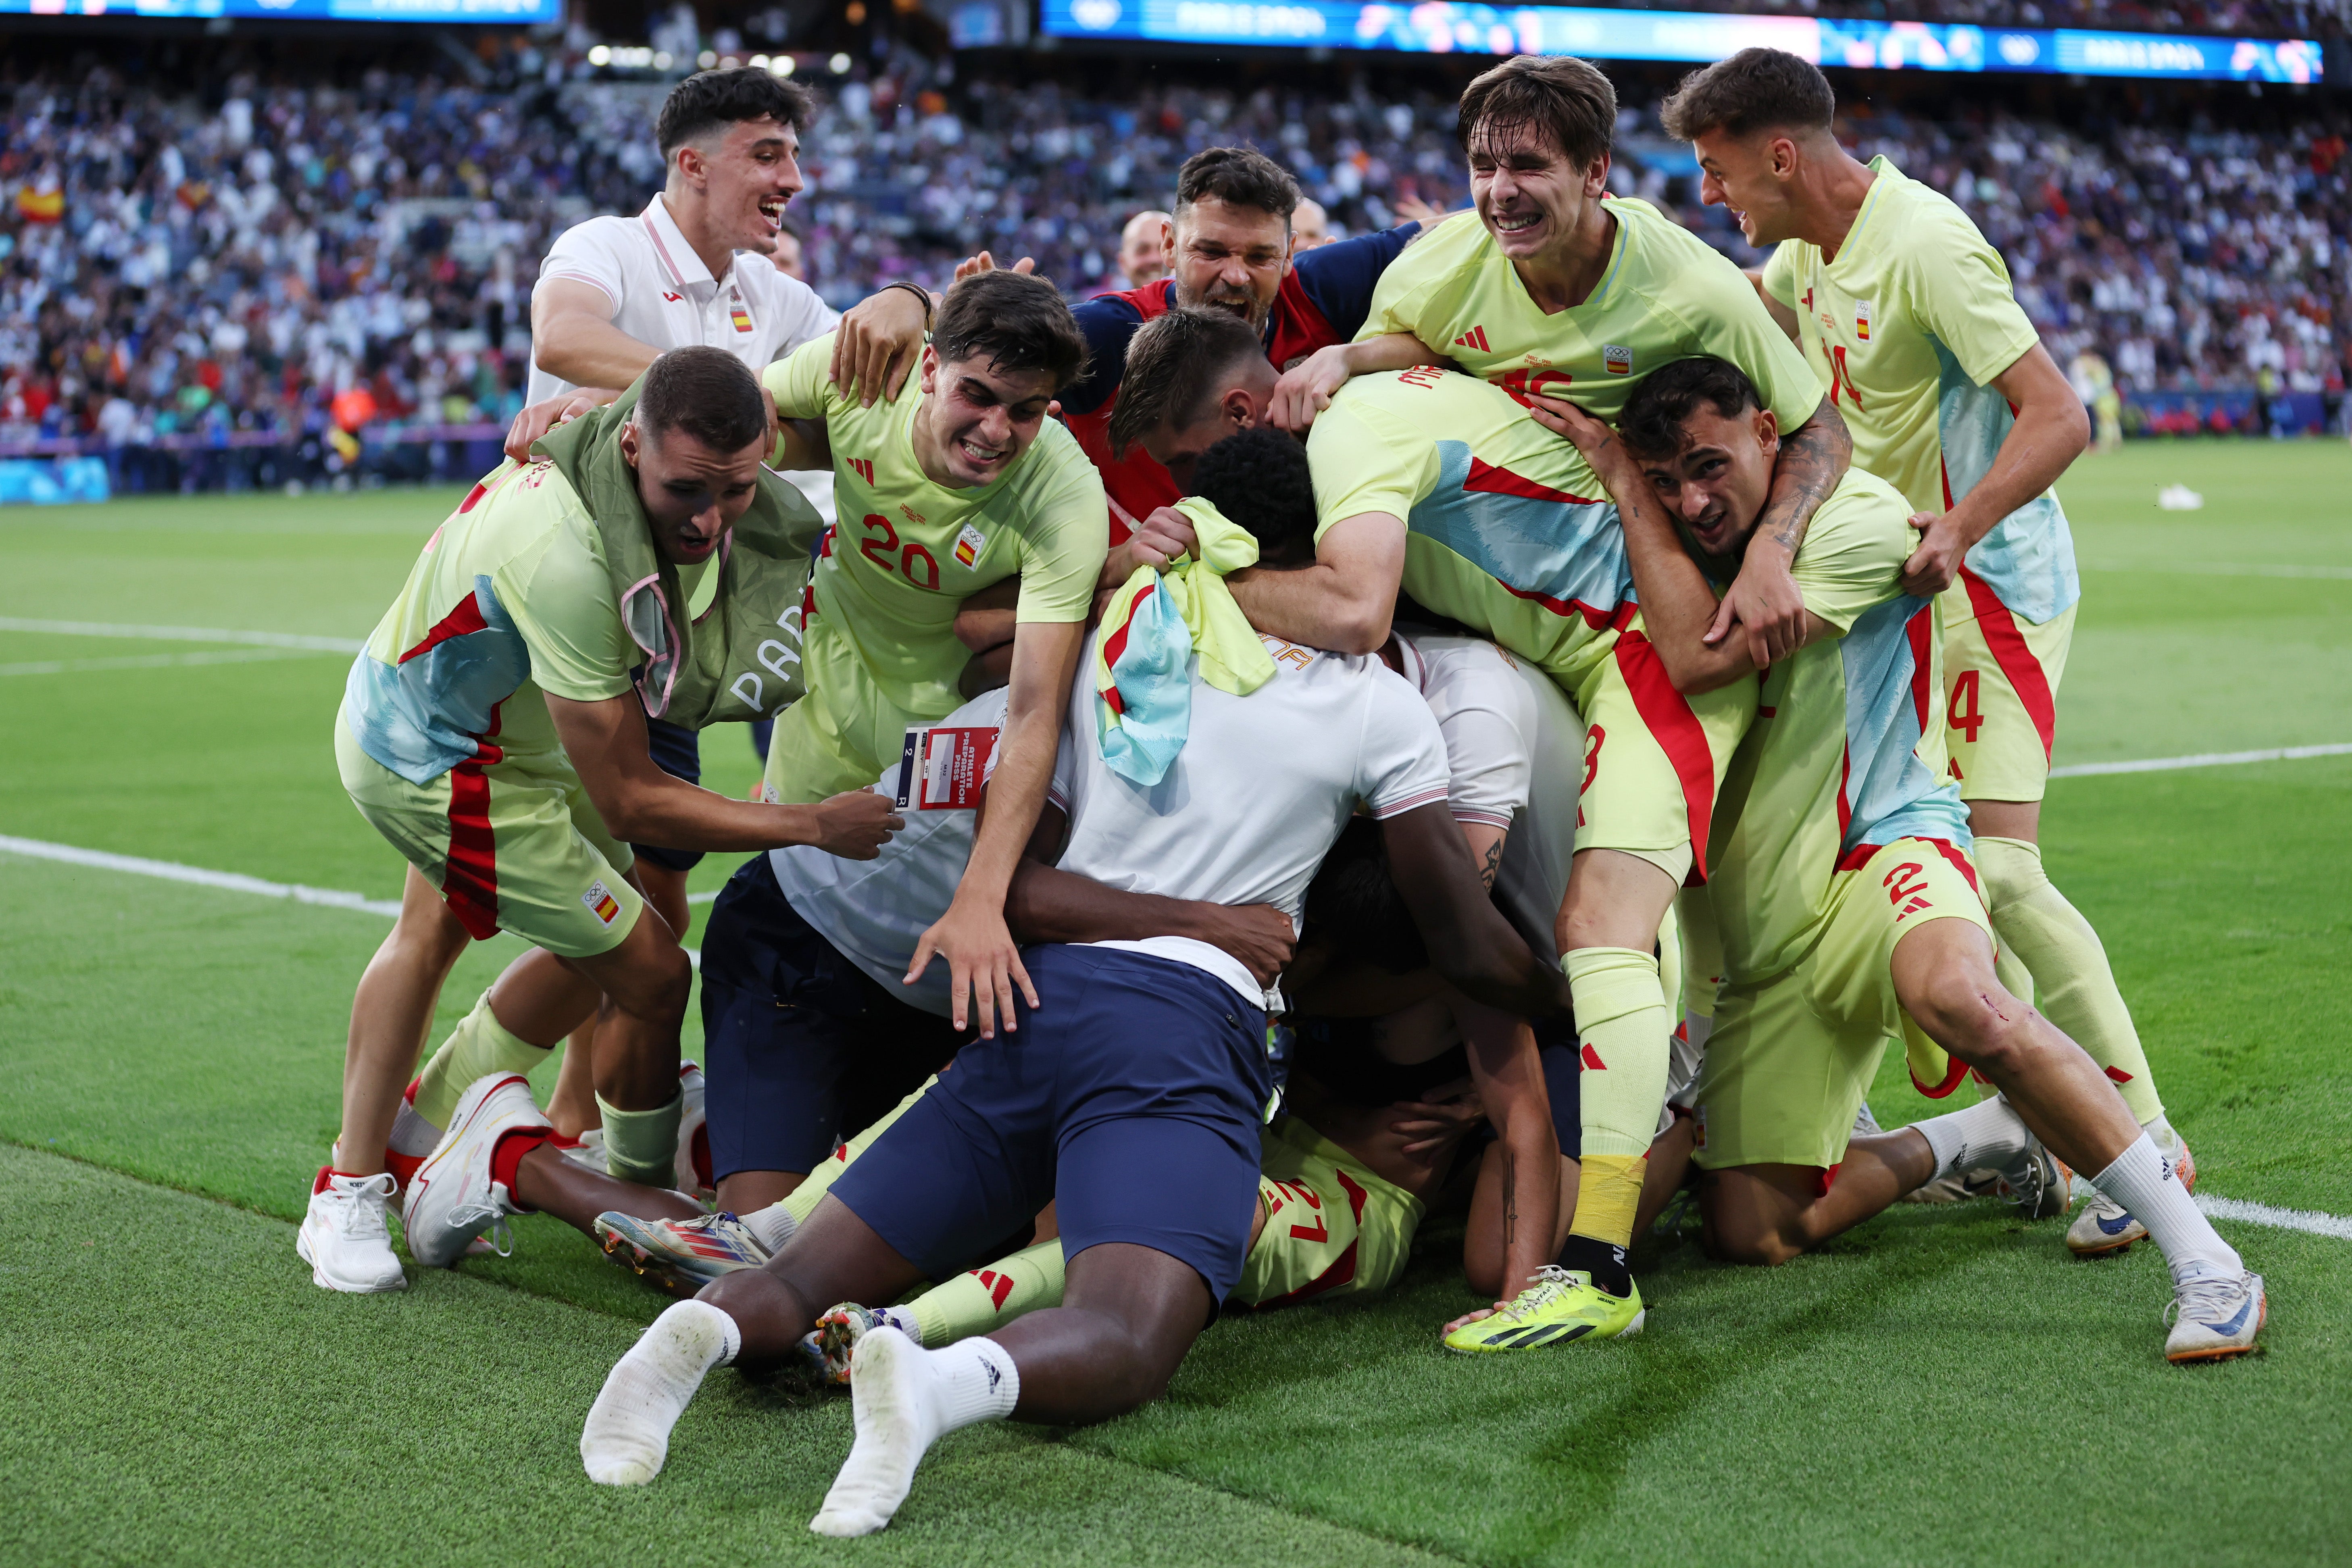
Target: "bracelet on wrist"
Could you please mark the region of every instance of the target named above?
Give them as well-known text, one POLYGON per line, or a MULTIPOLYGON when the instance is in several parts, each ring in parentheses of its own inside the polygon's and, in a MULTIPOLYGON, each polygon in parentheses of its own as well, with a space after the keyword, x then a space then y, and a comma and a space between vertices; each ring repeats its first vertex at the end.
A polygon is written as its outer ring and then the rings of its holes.
POLYGON ((905 290, 914 294, 921 304, 924 311, 924 326, 927 332, 931 329, 934 313, 934 305, 930 292, 920 285, 909 280, 895 280, 884 285, 884 290, 896 289, 905 290))

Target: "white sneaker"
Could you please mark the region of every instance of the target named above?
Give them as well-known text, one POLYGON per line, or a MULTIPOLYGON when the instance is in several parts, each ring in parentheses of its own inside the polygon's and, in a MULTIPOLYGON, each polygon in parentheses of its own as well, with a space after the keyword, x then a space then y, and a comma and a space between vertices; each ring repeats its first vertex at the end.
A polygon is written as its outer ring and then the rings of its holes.
POLYGON ((2167 1360, 2177 1363, 2228 1358, 2252 1352, 2268 1314, 2263 1278, 2248 1270, 2234 1277, 2217 1274, 2199 1274, 2176 1283, 2176 1295, 2164 1314, 2171 1325, 2166 1346, 2167 1360))
POLYGON ((338 1175, 323 1170, 296 1237, 297 1256, 311 1266, 314 1283, 322 1289, 349 1293, 379 1293, 404 1289, 407 1281, 390 1243, 385 1207, 396 1186, 395 1178, 385 1172, 364 1177, 338 1175))
MULTIPOLYGON (((533 1100, 527 1079, 511 1073, 488 1075, 468 1087, 458 1104, 446 1133, 410 1182, 403 1218, 409 1251, 420 1264, 443 1268, 455 1262, 487 1228, 499 1235, 506 1216, 520 1211, 505 1187, 491 1179, 491 1162, 500 1138, 509 1131, 552 1130, 533 1100)), ((493 1245, 502 1257, 511 1245, 493 1245)))

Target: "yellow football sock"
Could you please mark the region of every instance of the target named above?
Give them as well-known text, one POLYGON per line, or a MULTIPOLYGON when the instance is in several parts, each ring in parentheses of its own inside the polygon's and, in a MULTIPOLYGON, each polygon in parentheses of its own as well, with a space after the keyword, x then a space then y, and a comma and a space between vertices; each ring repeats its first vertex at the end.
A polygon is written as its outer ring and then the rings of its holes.
POLYGON ((548 1058, 553 1047, 537 1047, 503 1028, 493 1012, 487 991, 471 1012, 460 1021, 420 1071, 415 1106, 418 1114, 436 1127, 446 1129, 466 1089, 483 1077, 500 1072, 529 1074, 548 1058))
POLYGON ((806 1221, 823 1195, 844 1171, 937 1081, 935 1076, 900 1101, 895 1108, 820 1163, 782 1203, 796 1225, 806 1221))
POLYGON ((934 1349, 973 1335, 988 1333, 1033 1310, 1060 1305, 1066 1269, 1059 1238, 1034 1244, 982 1268, 962 1274, 924 1293, 910 1303, 924 1347, 934 1349))
POLYGON ((604 1144, 608 1173, 616 1179, 665 1189, 676 1186, 677 1135, 683 1110, 682 1089, 664 1107, 644 1110, 624 1110, 611 1105, 600 1094, 595 1097, 604 1133, 604 1144))
POLYGON ((1645 1155, 1655 1131, 1668 1077, 1670 1025, 1655 956, 1628 949, 1597 947, 1571 950, 1561 962, 1570 980, 1580 1048, 1581 1155, 1645 1155))
POLYGON ((2146 1127, 2164 1114, 2147 1060, 2102 945, 2093 928, 2047 878, 2037 844, 2011 838, 1980 836, 1976 841, 1977 862, 1983 875, 1993 926, 2001 943, 2032 976, 2035 1003, 2053 1024, 2084 1048, 2116 1084, 2134 1118, 2146 1127))

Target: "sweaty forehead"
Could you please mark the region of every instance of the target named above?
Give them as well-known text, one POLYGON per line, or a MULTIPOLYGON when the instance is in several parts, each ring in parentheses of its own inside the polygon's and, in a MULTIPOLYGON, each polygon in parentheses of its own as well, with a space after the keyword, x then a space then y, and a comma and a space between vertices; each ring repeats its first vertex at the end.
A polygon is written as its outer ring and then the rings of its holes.
POLYGON ((797 149, 799 134, 791 124, 763 116, 758 119, 734 122, 727 127, 719 140, 719 145, 728 152, 749 153, 762 144, 781 145, 788 149, 797 149))
POLYGON ((1181 237, 1187 240, 1196 237, 1236 247, 1282 245, 1289 224, 1280 215, 1255 207, 1233 205, 1214 196, 1204 196, 1181 211, 1176 223, 1181 237))

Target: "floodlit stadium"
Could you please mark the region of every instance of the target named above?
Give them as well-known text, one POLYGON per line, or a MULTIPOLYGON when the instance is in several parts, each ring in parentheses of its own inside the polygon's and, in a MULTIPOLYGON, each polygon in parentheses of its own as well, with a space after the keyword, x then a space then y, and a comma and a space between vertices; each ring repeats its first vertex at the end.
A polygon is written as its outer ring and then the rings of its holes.
POLYGON ((1689 0, 1696 9, 1229 0, 0 0, 0 984, 3 1562, 1376 1563, 2326 1563, 2342 1554, 2352 1499, 2352 1110, 2320 1062, 2352 1020, 2331 982, 2352 960, 2352 14, 2345 0, 1689 0))

